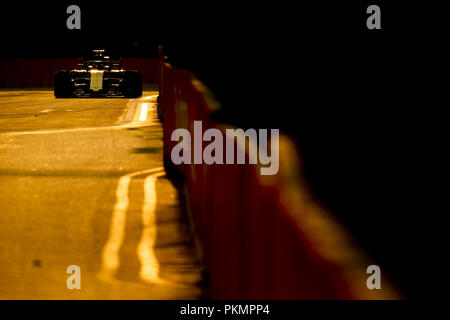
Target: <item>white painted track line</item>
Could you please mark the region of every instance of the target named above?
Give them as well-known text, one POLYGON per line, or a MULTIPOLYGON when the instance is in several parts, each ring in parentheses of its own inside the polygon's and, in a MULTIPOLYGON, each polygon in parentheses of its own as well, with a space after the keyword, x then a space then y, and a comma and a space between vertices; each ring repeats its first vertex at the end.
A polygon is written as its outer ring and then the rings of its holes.
POLYGON ((141 103, 141 110, 139 118, 139 121, 145 121, 147 120, 148 104, 149 103, 141 103))
POLYGON ((141 263, 140 276, 143 281, 154 283, 163 283, 159 276, 160 265, 156 257, 154 249, 156 241, 156 207, 157 201, 156 182, 159 177, 165 174, 163 171, 159 173, 153 173, 146 178, 144 182, 144 200, 142 210, 142 220, 143 228, 140 241, 137 250, 138 257, 141 263))
MULTIPOLYGON (((118 182, 116 192, 116 200, 110 224, 109 236, 103 249, 102 258, 102 268, 100 274, 100 279, 109 280, 113 279, 115 273, 119 266, 119 252, 124 239, 125 226, 126 222, 126 214, 129 203, 128 191, 130 182, 133 177, 144 174, 163 173, 164 169, 163 167, 156 168, 140 171, 127 174, 121 177, 118 182)), ((154 200, 156 204, 156 194, 154 194, 155 200, 154 200)))

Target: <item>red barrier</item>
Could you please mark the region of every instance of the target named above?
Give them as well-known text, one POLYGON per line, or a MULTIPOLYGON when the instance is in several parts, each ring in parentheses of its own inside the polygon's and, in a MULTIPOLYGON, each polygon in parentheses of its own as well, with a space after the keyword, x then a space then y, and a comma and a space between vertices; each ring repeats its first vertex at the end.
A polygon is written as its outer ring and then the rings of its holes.
MULTIPOLYGON (((203 260, 210 274, 209 293, 211 298, 222 299, 387 299, 399 297, 385 276, 383 280, 383 290, 368 290, 366 286, 366 269, 371 263, 358 248, 354 247, 352 239, 331 213, 326 211, 310 194, 302 178, 299 151, 290 138, 280 135, 280 170, 275 176, 260 176, 259 165, 182 164, 177 167, 184 176, 190 213, 203 250, 203 260)), ((202 120, 203 132, 209 128, 216 128, 222 131, 232 127, 210 121, 210 114, 220 107, 207 90, 186 71, 175 68, 161 61, 160 106, 163 112, 164 140, 164 162, 171 167, 170 152, 177 142, 171 141, 171 133, 177 128, 189 129, 193 138, 193 125, 195 120, 202 120)))
MULTIPOLYGON (((52 87, 55 73, 59 70, 70 69, 74 69, 80 61, 80 59, 0 59, 0 88, 20 88, 43 87, 52 87)), ((155 83, 159 83, 159 63, 156 59, 142 58, 122 58, 122 68, 129 70, 138 70, 142 72, 143 80, 143 84, 155 83)))
POLYGON ((0 59, 0 86, 3 88, 14 88, 37 87, 49 87, 53 86, 53 81, 54 75, 57 70, 74 68, 79 61, 79 59, 0 59))
POLYGON ((144 84, 159 83, 159 64, 157 59, 145 58, 122 58, 122 68, 129 70, 137 70, 141 72, 144 84))

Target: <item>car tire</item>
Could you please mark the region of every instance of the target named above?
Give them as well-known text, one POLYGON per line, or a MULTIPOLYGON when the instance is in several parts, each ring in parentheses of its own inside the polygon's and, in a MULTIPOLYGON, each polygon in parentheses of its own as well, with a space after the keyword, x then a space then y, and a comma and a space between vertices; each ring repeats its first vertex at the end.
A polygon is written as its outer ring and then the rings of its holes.
POLYGON ((140 72, 138 71, 126 71, 126 72, 124 76, 124 94, 126 98, 137 98, 141 96, 142 96, 142 76, 140 72))
POLYGON ((55 74, 54 83, 54 94, 56 98, 67 98, 72 96, 71 84, 70 77, 70 72, 68 71, 59 71, 55 74))

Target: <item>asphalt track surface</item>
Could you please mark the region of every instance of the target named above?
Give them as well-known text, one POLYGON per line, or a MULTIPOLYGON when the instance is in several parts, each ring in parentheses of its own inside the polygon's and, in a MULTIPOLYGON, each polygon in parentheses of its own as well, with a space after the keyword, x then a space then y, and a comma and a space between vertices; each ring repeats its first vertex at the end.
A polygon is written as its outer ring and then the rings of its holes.
POLYGON ((50 90, 18 91, 0 90, 0 299, 196 299, 202 297, 201 270, 193 244, 192 237, 181 202, 181 192, 165 176, 162 166, 162 127, 155 112, 157 91, 146 91, 140 99, 104 98, 56 99, 50 90), (69 289, 67 268, 73 264, 80 268, 80 289, 69 289))

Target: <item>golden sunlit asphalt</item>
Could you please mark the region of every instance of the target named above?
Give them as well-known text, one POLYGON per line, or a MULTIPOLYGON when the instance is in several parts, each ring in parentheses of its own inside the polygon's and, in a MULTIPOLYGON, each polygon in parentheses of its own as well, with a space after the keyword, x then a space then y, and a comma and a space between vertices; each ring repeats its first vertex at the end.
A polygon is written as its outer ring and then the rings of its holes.
POLYGON ((141 99, 104 98, 55 99, 52 91, 0 91, 0 299, 195 299, 203 295, 199 284, 201 269, 197 261, 189 227, 179 200, 179 193, 172 183, 166 179, 162 167, 162 125, 156 120, 155 103, 158 91, 145 91, 141 99), (68 289, 66 283, 68 276, 66 270, 72 264, 81 268, 81 289, 68 289))

